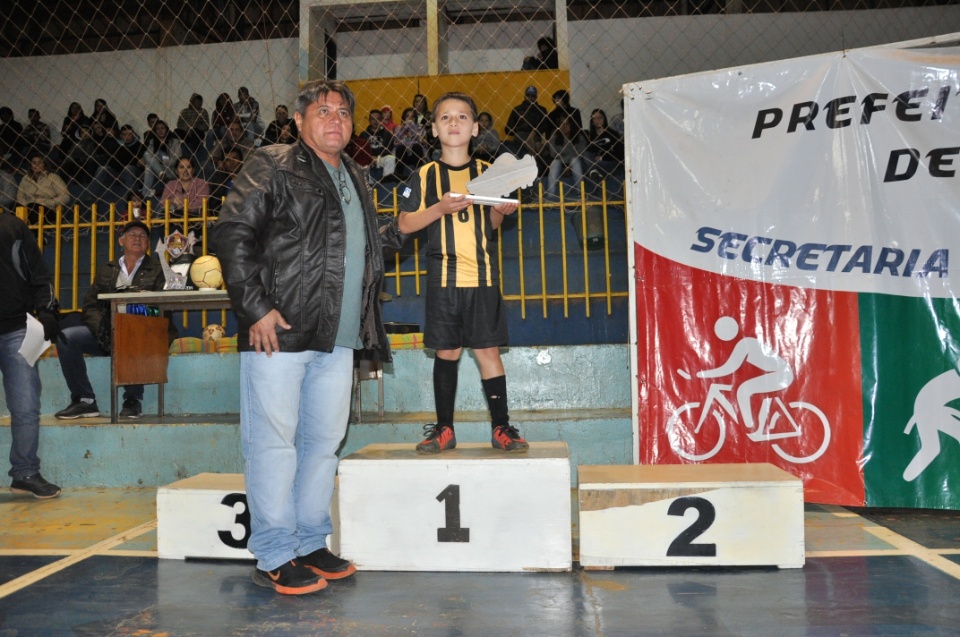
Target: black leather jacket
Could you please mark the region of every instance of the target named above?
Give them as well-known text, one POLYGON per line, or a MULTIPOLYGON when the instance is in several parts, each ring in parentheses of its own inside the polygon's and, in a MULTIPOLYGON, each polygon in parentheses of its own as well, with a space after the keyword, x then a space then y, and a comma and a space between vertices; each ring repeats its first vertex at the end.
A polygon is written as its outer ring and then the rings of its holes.
MULTIPOLYGON (((249 327, 275 308, 292 327, 288 330, 276 329, 280 351, 293 352, 311 350, 330 352, 334 347, 341 310, 341 292, 345 271, 345 224, 338 191, 319 157, 301 142, 291 145, 269 145, 250 154, 231 188, 213 232, 215 251, 221 263, 229 295, 239 323, 238 348, 249 352, 249 327)), ((360 338, 364 348, 385 361, 390 361, 389 343, 384 330, 379 297, 383 282, 384 262, 382 247, 398 249, 406 238, 399 232, 395 218, 388 215, 378 219, 370 193, 359 167, 345 155, 341 155, 363 203, 366 237, 366 255, 363 280, 360 338)))

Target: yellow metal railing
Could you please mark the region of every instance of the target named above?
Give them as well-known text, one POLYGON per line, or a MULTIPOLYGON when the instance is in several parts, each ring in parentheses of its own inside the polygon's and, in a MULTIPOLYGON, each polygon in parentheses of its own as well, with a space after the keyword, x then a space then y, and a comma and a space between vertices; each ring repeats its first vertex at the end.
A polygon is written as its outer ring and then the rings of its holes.
MULTIPOLYGON (((604 181, 597 196, 586 195, 584 187, 578 190, 579 196, 568 199, 562 182, 557 200, 547 200, 540 184, 534 197, 522 198, 516 216, 516 253, 505 253, 503 225, 498 230, 500 240, 497 257, 500 265, 500 284, 505 302, 520 302, 521 318, 526 319, 527 303, 538 303, 544 318, 548 317, 549 301, 562 301, 564 319, 569 316, 571 302, 582 301, 586 317, 591 317, 591 301, 604 300, 607 315, 614 314, 613 298, 629 296, 625 284, 615 290, 611 271, 610 208, 624 209, 625 203, 622 198, 611 198, 604 181), (560 214, 560 252, 553 251, 547 244, 547 214, 556 211, 560 214), (517 269, 516 287, 507 292, 504 287, 504 260, 516 257, 517 269), (529 259, 525 249, 524 232, 532 223, 539 234, 536 258, 529 259), (570 258, 582 259, 583 281, 579 286, 571 282, 568 264, 570 258), (591 288, 591 275, 602 268, 604 284, 599 290, 591 288), (571 240, 568 234, 568 221, 575 219, 580 231, 579 238, 571 240), (561 261, 560 273, 548 267, 548 257, 552 254, 561 261), (531 291, 529 282, 539 277, 540 291, 531 291), (596 247, 590 243, 598 233, 602 239, 596 247)), ((119 230, 132 215, 132 204, 119 208, 112 203, 105 211, 94 205, 83 211, 79 205, 57 208, 53 223, 46 223, 43 209, 28 226, 35 231, 41 249, 52 240, 54 249, 54 283, 64 310, 78 309, 83 302, 79 295, 81 270, 88 274, 91 283, 98 263, 116 258, 117 236, 119 230), (64 243, 73 245, 68 269, 63 267, 64 243), (60 293, 64 288, 63 276, 69 276, 70 299, 64 299, 60 293), (99 254, 98 240, 107 235, 107 255, 99 254), (86 244, 90 262, 81 264, 81 247, 86 244)), ((217 220, 204 202, 199 214, 191 213, 185 202, 182 211, 172 210, 168 201, 162 208, 156 208, 148 201, 140 219, 151 228, 161 228, 163 236, 169 235, 174 227, 194 232, 202 255, 207 253, 209 238, 209 226, 217 220)), ((414 237, 412 246, 394 257, 393 268, 386 273, 388 291, 397 296, 403 295, 403 281, 412 277, 415 296, 423 293, 421 278, 426 276, 426 265, 421 254, 419 238, 414 237)), ((378 213, 398 215, 396 192, 389 203, 380 202, 375 190, 374 197, 378 213)), ((17 207, 16 215, 28 222, 27 208, 17 207)), ((226 312, 222 311, 221 322, 226 322, 226 312)), ((205 312, 201 324, 207 324, 205 312)))

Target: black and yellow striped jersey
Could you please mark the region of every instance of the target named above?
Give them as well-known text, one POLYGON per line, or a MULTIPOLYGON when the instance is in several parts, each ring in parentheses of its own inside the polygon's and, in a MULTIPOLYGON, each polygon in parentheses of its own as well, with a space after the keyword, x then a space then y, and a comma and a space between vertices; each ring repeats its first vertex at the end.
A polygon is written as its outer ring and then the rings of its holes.
MULTIPOLYGON (((443 287, 488 287, 499 286, 499 275, 496 249, 498 236, 491 224, 491 207, 474 204, 456 214, 446 215, 426 228, 427 236, 428 282, 443 287)), ((428 208, 437 203, 446 192, 467 193, 466 184, 490 166, 488 162, 475 159, 463 166, 455 167, 436 161, 421 166, 398 190, 399 209, 404 212, 414 212, 428 208)))

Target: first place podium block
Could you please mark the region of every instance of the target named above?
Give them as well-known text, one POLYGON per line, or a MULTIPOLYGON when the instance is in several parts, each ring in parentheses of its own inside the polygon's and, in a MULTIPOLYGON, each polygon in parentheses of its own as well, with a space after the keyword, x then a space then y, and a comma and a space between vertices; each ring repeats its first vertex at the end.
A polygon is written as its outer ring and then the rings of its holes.
POLYGON ((579 492, 580 564, 585 568, 610 568, 618 566, 778 566, 782 568, 800 568, 805 562, 803 488, 801 479, 770 464, 705 464, 701 465, 661 465, 579 466, 579 492))
POLYGON ((416 454, 413 444, 372 444, 341 460, 339 468, 340 542, 341 556, 354 562, 359 569, 391 571, 484 571, 571 570, 571 537, 570 466, 567 445, 561 442, 530 443, 529 453, 517 454, 492 449, 488 443, 460 443, 456 449, 433 455, 416 454))

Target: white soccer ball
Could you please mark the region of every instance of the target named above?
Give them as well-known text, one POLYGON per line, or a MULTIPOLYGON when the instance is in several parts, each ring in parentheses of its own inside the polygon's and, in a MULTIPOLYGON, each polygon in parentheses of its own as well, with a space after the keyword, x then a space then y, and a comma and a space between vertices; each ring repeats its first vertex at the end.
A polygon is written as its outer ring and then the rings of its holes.
POLYGON ((190 267, 190 277, 194 284, 198 288, 215 289, 220 287, 223 280, 221 266, 217 257, 210 255, 198 257, 190 267))
POLYGON ((202 339, 205 341, 211 340, 216 342, 225 336, 225 330, 220 324, 208 324, 204 329, 202 333, 202 339))

